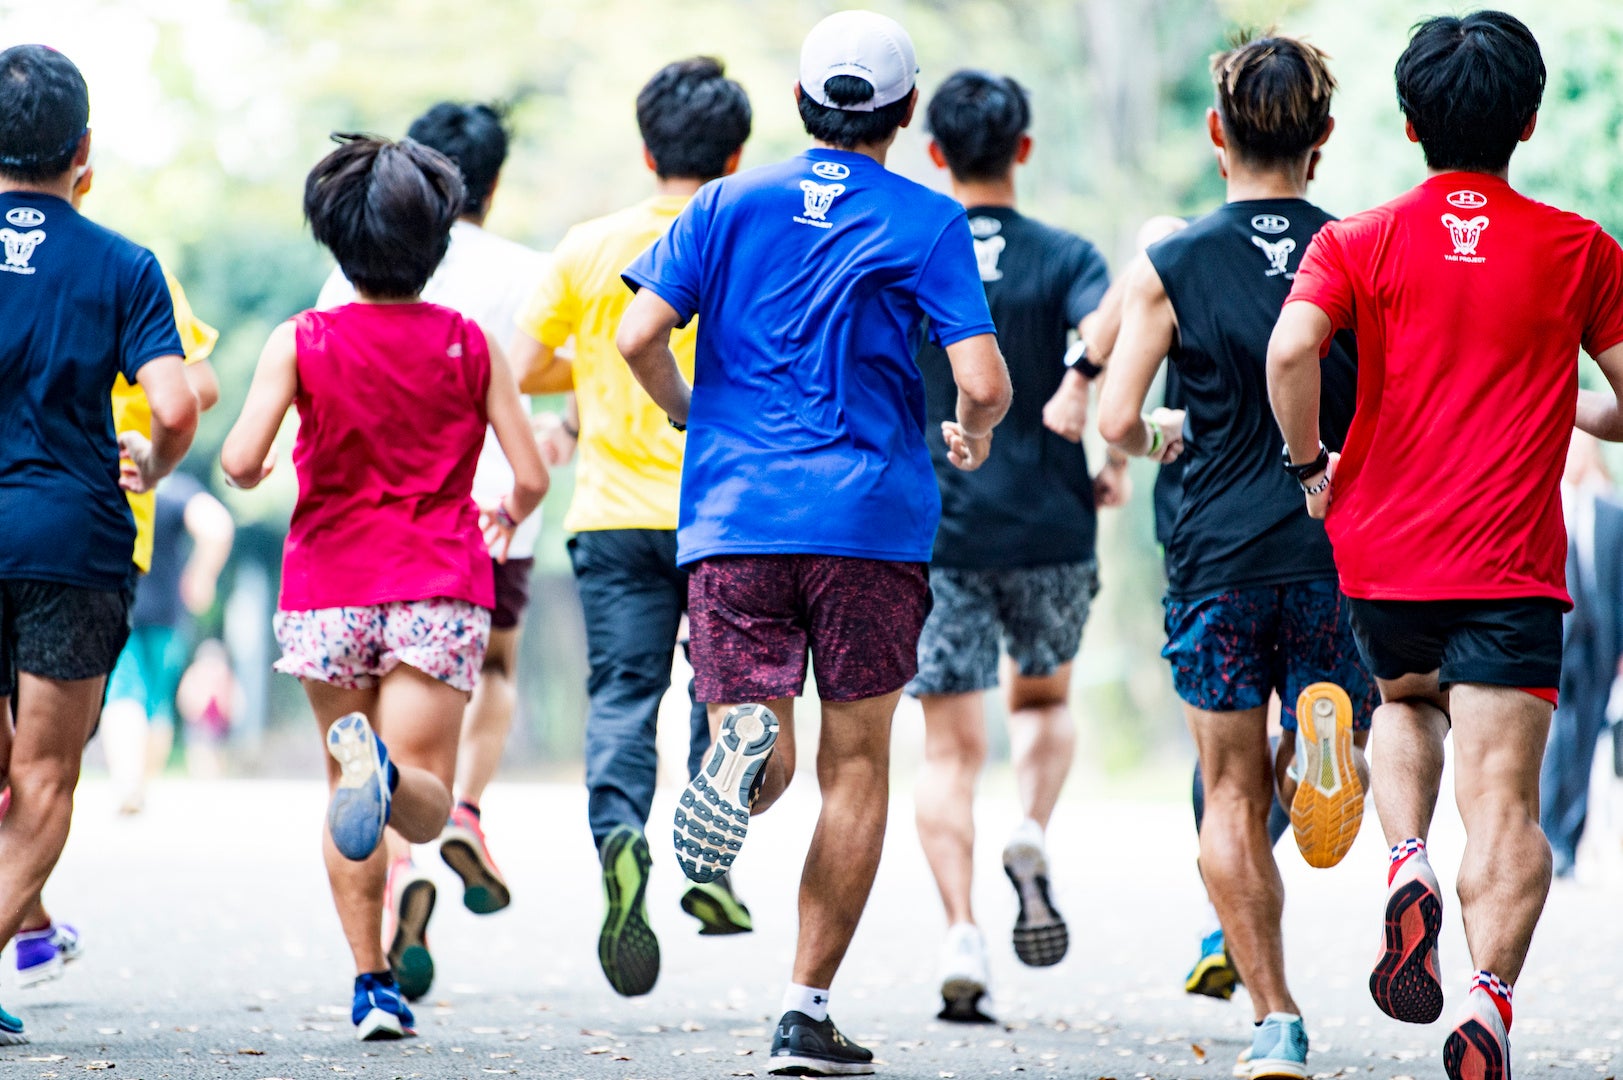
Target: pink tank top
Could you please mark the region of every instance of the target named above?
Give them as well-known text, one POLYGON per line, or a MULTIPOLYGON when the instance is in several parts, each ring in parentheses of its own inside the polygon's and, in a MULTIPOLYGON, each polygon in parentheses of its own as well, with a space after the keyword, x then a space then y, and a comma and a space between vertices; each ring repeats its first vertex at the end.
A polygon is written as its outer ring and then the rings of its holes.
POLYGON ((486 404, 491 359, 480 328, 451 309, 427 303, 384 305, 354 303, 329 311, 307 311, 296 317, 299 432, 292 456, 300 488, 285 547, 280 604, 282 610, 303 610, 441 598, 464 600, 486 608, 494 607, 493 567, 478 526, 478 513, 470 492, 487 425, 486 404))

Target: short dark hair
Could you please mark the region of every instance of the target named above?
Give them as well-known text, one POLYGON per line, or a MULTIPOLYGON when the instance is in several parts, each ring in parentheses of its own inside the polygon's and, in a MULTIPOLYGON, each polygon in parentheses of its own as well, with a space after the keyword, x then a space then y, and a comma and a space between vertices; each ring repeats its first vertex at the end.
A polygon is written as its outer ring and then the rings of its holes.
POLYGON ((0 52, 0 176, 25 183, 52 180, 69 170, 88 126, 89 112, 88 88, 80 71, 64 54, 43 45, 18 45, 0 52))
MULTIPOLYGON (((798 104, 805 131, 814 139, 844 149, 880 143, 888 139, 897 131, 907 114, 912 92, 895 102, 866 112, 819 105, 802 88, 798 104)), ((871 100, 877 91, 868 80, 853 75, 834 75, 824 84, 823 91, 827 99, 838 105, 857 105, 871 100)))
POLYGON ((437 151, 409 139, 396 142, 368 135, 334 134, 333 140, 341 144, 311 170, 305 184, 304 211, 316 239, 332 252, 347 279, 362 293, 384 299, 409 299, 418 295, 446 254, 450 230, 465 196, 457 166, 437 151))
POLYGON ((972 70, 961 70, 950 75, 935 92, 928 107, 926 121, 929 132, 939 146, 954 177, 960 180, 992 180, 1004 177, 1014 161, 1021 139, 1031 124, 1031 110, 1027 92, 1015 79, 972 70))
POLYGON ((505 125, 505 110, 495 105, 442 102, 435 105, 412 123, 406 136, 437 151, 453 162, 461 172, 465 191, 461 214, 483 217, 509 148, 509 133, 505 125))
POLYGON ((657 176, 709 180, 725 173, 728 162, 744 144, 751 133, 752 111, 748 95, 736 81, 726 78, 724 65, 712 57, 695 57, 667 64, 644 85, 636 99, 636 114, 640 135, 654 160, 657 176))
POLYGON ((1272 33, 1243 37, 1233 48, 1212 56, 1211 69, 1217 97, 1216 106, 1230 150, 1246 161, 1265 166, 1288 163, 1305 156, 1324 137, 1330 120, 1331 99, 1337 84, 1327 67, 1328 56, 1322 50, 1298 38, 1272 33))
POLYGON ((1506 167, 1524 130, 1539 108, 1548 76, 1537 41, 1526 25, 1510 14, 1489 9, 1462 17, 1436 17, 1417 24, 1394 70, 1399 104, 1420 141, 1428 166, 1434 169, 1496 172, 1506 167))

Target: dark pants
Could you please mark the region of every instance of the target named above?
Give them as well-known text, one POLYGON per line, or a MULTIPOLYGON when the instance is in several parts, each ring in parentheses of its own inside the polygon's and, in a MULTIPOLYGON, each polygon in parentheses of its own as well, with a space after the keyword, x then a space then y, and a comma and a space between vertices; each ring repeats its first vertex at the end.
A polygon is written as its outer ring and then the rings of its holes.
MULTIPOLYGON (((587 638, 589 706, 585 734, 585 765, 590 828, 598 848, 617 825, 646 828, 657 775, 656 722, 659 705, 670 684, 672 656, 688 595, 687 574, 676 566, 676 535, 672 530, 604 530, 579 533, 568 545, 583 610, 587 638)), ((688 775, 695 774, 710 740, 707 712, 702 704, 692 705, 688 775)))
POLYGON ((1586 822, 1591 772, 1598 741, 1606 723, 1605 712, 1611 684, 1603 675, 1581 679, 1570 664, 1562 680, 1559 705, 1554 713, 1540 780, 1540 823, 1552 847, 1555 872, 1561 877, 1571 872, 1586 822))

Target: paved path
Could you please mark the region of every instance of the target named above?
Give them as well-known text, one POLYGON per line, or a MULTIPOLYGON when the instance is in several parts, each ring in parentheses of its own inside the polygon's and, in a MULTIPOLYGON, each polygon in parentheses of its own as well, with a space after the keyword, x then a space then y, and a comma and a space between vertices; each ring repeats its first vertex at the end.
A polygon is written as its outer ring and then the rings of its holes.
MULTIPOLYGON (((629 1002, 611 993, 595 965, 600 894, 579 789, 562 785, 507 785, 489 793, 486 812, 494 849, 511 876, 516 902, 507 913, 476 919, 444 885, 432 932, 441 978, 418 1012, 420 1038, 397 1044, 357 1044, 348 1022, 350 963, 328 901, 317 846, 324 801, 315 783, 254 781, 160 784, 141 818, 116 820, 107 789, 91 781, 81 790, 73 839, 46 899, 85 932, 87 955, 60 981, 25 992, 0 968, 0 1001, 27 1020, 32 1046, 0 1049, 0 1078, 66 1078, 113 1066, 115 1077, 470 1077, 505 1074, 610 1080, 766 1075, 766 1050, 793 944, 795 880, 815 805, 806 775, 776 811, 759 821, 737 871, 739 887, 756 912, 756 935, 702 940, 677 906, 681 880, 659 841, 650 908, 664 948, 664 974, 652 995, 629 1002)), ((1006 940, 1014 901, 994 862, 1015 814, 1012 802, 990 798, 981 810, 983 874, 976 900, 992 941, 1001 1027, 962 1028, 935 1022, 933 978, 942 917, 914 837, 908 804, 898 801, 875 896, 835 992, 835 1016, 847 1032, 874 1048, 888 1077, 1225 1077, 1249 1030, 1249 1005, 1186 998, 1180 980, 1192 958, 1200 911, 1187 810, 1179 805, 1076 800, 1063 805, 1053 831, 1058 898, 1072 922, 1072 953, 1061 966, 1037 972, 1019 967, 1006 940)), ((1359 846, 1336 871, 1312 871, 1285 845, 1289 974, 1308 1019, 1319 1077, 1441 1077, 1442 1025, 1410 1029, 1380 1015, 1363 988, 1377 939, 1385 854, 1371 818, 1359 846)), ((1518 996, 1515 1063, 1518 1076, 1611 1077, 1623 1061, 1623 885, 1558 887, 1518 996)), ((1452 908, 1442 952, 1451 1010, 1469 973, 1462 935, 1452 908)), ((1439 873, 1449 881, 1461 834, 1452 814, 1433 841, 1439 873)), ((669 821, 670 790, 656 808, 656 822, 669 821)))

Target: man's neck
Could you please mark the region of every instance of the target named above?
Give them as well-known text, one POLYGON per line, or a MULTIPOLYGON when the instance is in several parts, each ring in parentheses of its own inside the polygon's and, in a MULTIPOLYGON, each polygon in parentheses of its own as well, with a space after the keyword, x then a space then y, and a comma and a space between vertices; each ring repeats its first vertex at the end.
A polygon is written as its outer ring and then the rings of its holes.
POLYGON ((457 218, 458 222, 469 224, 483 228, 487 214, 485 211, 477 214, 470 213, 461 215, 457 218))
POLYGON ((1308 184, 1308 168, 1306 160, 1275 168, 1255 168, 1230 156, 1227 180, 1227 201, 1231 202, 1272 199, 1302 199, 1306 197, 1308 184))
POLYGON ((665 196, 692 197, 707 181, 698 178, 680 177, 665 177, 656 179, 655 191, 658 196, 665 196))
POLYGON ((1016 204, 1016 192, 1013 178, 1012 174, 995 180, 963 180, 953 177, 951 183, 952 196, 965 207, 995 207, 1014 208, 1016 204))
POLYGON ((1476 173, 1496 178, 1509 184, 1509 163, 1503 169, 1497 170, 1438 169, 1427 167, 1428 178, 1458 173, 1476 173))
POLYGON ((894 137, 881 144, 860 144, 850 147, 839 146, 819 140, 814 140, 814 148, 818 149, 859 154, 871 158, 882 166, 886 164, 888 152, 894 140, 894 137))
POLYGON ((73 194, 74 178, 72 170, 53 180, 25 182, 12 180, 0 177, 0 193, 21 193, 50 195, 71 203, 73 194))

